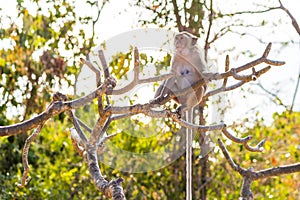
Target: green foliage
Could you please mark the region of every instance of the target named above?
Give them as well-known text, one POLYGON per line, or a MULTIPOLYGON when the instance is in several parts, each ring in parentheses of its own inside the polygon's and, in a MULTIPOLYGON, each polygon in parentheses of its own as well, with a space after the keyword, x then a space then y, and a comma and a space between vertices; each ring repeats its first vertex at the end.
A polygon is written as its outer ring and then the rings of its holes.
MULTIPOLYGON (((282 113, 274 113, 274 123, 270 126, 265 126, 263 120, 258 119, 253 127, 246 130, 241 136, 253 135, 253 144, 257 143, 261 138, 266 138, 265 151, 261 153, 255 153, 249 152, 240 146, 234 143, 227 147, 234 161, 242 167, 247 169, 253 166, 256 171, 283 165, 293 164, 299 162, 300 125, 300 113, 295 112, 293 113, 286 112, 282 113)), ((298 184, 299 174, 296 173, 288 175, 284 175, 277 177, 271 177, 253 182, 252 189, 255 198, 260 199, 297 199, 299 195, 298 184)), ((217 197, 221 199, 237 199, 239 196, 239 192, 241 187, 242 179, 237 173, 233 171, 229 165, 224 163, 224 158, 221 158, 218 154, 216 163, 214 163, 211 169, 216 176, 213 182, 209 186, 209 197, 217 197), (219 183, 220 179, 222 183, 219 183)))
POLYGON ((112 74, 118 79, 120 79, 124 76, 126 76, 126 73, 129 71, 131 63, 132 63, 132 55, 130 51, 126 53, 118 52, 120 53, 118 53, 112 57, 112 61, 109 65, 109 66, 112 70, 112 74))
POLYGON ((95 188, 91 183, 89 173, 86 165, 82 159, 73 149, 69 135, 68 126, 70 125, 66 119, 63 123, 51 121, 49 121, 42 131, 37 139, 32 143, 28 157, 30 169, 30 175, 32 179, 28 186, 22 189, 16 187, 15 183, 20 182, 23 170, 21 163, 21 154, 24 142, 18 146, 11 142, 9 142, 10 138, 1 138, 0 145, 1 151, 5 152, 1 158, 1 177, 0 182, 1 186, 0 199, 66 199, 72 197, 79 199, 88 199, 92 196, 99 195, 95 188), (16 161, 12 159, 16 157, 16 161))
POLYGON ((150 17, 139 19, 140 23, 144 26, 150 24, 154 24, 160 27, 166 28, 170 28, 177 27, 181 31, 185 30, 195 34, 199 36, 201 34, 205 32, 203 24, 207 22, 208 14, 210 12, 205 4, 205 1, 183 1, 183 2, 167 0, 155 0, 151 1, 135 0, 135 4, 148 13, 150 17))
MULTIPOLYGON (((59 88, 66 87, 74 84, 75 76, 79 69, 79 56, 86 55, 94 44, 93 39, 86 36, 84 29, 91 25, 91 19, 80 22, 81 28, 78 35, 73 27, 80 25, 77 18, 81 18, 74 11, 75 2, 63 0, 42 2, 34 0, 32 1, 17 1, 18 18, 13 20, 8 16, 1 16, 0 25, 0 42, 4 42, 0 50, 0 125, 8 125, 30 117, 34 114, 41 113, 51 101, 51 94, 59 88), (7 25, 8 21, 12 22, 7 25)), ((82 163, 81 158, 77 157, 72 148, 69 139, 65 138, 68 133, 63 113, 53 119, 57 122, 48 122, 37 141, 33 143, 29 153, 29 161, 31 169, 30 175, 33 180, 25 189, 18 189, 14 183, 19 182, 22 174, 21 155, 25 140, 29 136, 25 134, 0 139, 0 148, 2 153, 0 157, 0 186, 0 199, 51 199, 55 198, 62 199, 69 198, 73 196, 82 199, 98 194, 91 182, 86 166, 81 167, 82 163), (83 187, 78 189, 78 184, 83 187)))
POLYGON ((12 116, 22 120, 34 113, 38 113, 44 110, 47 103, 51 101, 52 88, 59 87, 63 84, 68 85, 74 84, 74 78, 79 68, 78 57, 87 53, 93 45, 85 35, 82 31, 80 35, 76 35, 73 31, 74 26, 78 23, 76 14, 74 11, 74 3, 64 1, 47 1, 48 7, 46 11, 38 1, 29 2, 36 6, 36 13, 29 13, 28 9, 23 5, 24 1, 18 1, 18 17, 22 21, 22 25, 12 22, 7 28, 1 23, 0 37, 0 41, 8 41, 10 45, 0 48, 0 75, 0 85, 1 87, 0 94, 3 98, 0 102, 1 118, 6 118, 8 108, 17 110, 17 116, 12 116), (70 56, 66 57, 66 51, 70 56))

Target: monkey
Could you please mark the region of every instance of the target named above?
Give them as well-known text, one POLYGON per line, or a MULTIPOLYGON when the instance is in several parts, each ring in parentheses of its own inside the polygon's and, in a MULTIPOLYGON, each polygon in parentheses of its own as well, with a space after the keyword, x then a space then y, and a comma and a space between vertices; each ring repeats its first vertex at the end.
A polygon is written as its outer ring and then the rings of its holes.
MULTIPOLYGON (((204 74, 208 71, 207 70, 206 64, 197 46, 197 37, 187 32, 181 32, 176 35, 174 40, 175 52, 171 62, 171 72, 173 76, 162 83, 157 90, 155 94, 154 99, 149 102, 155 104, 160 102, 164 98, 172 93, 181 90, 190 86, 200 80, 204 78, 204 74)), ((200 103, 204 94, 206 90, 206 85, 203 85, 191 94, 184 95, 172 98, 178 103, 182 105, 178 108, 180 113, 187 110, 192 108, 196 105, 200 103)))
MULTIPOLYGON (((164 81, 159 87, 155 94, 154 99, 150 103, 158 104, 162 99, 173 93, 189 87, 193 84, 200 80, 205 78, 205 74, 207 71, 206 63, 200 52, 200 51, 197 47, 197 37, 187 32, 181 32, 176 35, 174 39, 175 53, 172 58, 171 65, 171 72, 173 75, 172 77, 164 81)), ((193 108, 201 102, 206 90, 206 84, 197 89, 193 92, 185 95, 177 96, 173 98, 177 103, 181 104, 177 111, 181 117, 184 113, 186 119, 188 123, 193 123, 193 108)), ((182 127, 179 132, 186 131, 186 177, 186 191, 187 199, 191 199, 192 194, 191 190, 192 186, 192 151, 193 131, 190 129, 186 129, 182 127)))

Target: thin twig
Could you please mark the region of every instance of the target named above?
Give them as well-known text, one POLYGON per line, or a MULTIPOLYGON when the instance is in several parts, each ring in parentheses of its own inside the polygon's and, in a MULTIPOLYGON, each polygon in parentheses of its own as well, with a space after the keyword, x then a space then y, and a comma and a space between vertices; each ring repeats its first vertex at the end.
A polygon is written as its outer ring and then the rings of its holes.
MULTIPOLYGON (((226 55, 225 64, 225 71, 226 73, 229 69, 230 62, 229 57, 229 55, 226 55)), ((224 78, 222 86, 222 88, 225 88, 227 84, 228 78, 224 78)))
POLYGON ((76 119, 80 125, 81 126, 88 132, 91 133, 92 131, 92 129, 82 121, 78 118, 76 116, 76 119))
POLYGON ((85 151, 85 149, 81 139, 79 135, 78 134, 78 133, 75 128, 71 128, 70 130, 70 134, 72 143, 74 149, 79 155, 83 156, 83 155, 85 151))
POLYGON ((284 105, 281 99, 275 94, 263 87, 264 86, 260 83, 257 83, 257 87, 258 86, 265 92, 269 94, 273 97, 276 99, 274 100, 277 100, 279 104, 280 105, 284 107, 286 109, 289 107, 285 105, 284 105))
MULTIPOLYGON (((84 133, 81 129, 76 117, 75 116, 72 110, 66 110, 67 115, 69 116, 79 136, 83 146, 85 147, 88 140, 85 134, 84 133)), ((68 100, 68 97, 65 95, 59 92, 56 92, 53 96, 53 101, 59 101, 64 102, 68 100)))
POLYGON ((213 8, 213 4, 212 0, 210 0, 210 5, 209 12, 210 10, 209 17, 209 22, 208 29, 205 41, 205 48, 204 46, 205 54, 205 58, 204 56, 206 63, 207 61, 207 57, 208 51, 210 47, 209 39, 212 26, 213 18, 214 11, 213 8))
POLYGON ((291 106, 289 111, 290 113, 294 110, 293 109, 295 103, 296 97, 298 93, 298 91, 300 80, 300 66, 299 68, 299 72, 296 85, 295 90, 293 96, 293 98, 291 106))
POLYGON ((28 154, 31 143, 33 142, 40 133, 43 127, 44 123, 43 123, 39 125, 30 136, 26 139, 25 144, 23 149, 22 158, 22 162, 24 169, 24 170, 21 183, 19 185, 17 182, 17 186, 21 188, 22 188, 27 185, 30 181, 31 179, 32 178, 28 177, 29 170, 30 170, 28 162, 28 154))
POLYGON ((255 147, 250 146, 248 143, 252 138, 252 136, 247 136, 244 138, 239 138, 234 136, 224 127, 222 130, 223 134, 229 139, 236 143, 238 143, 243 144, 246 149, 252 152, 262 152, 264 150, 263 146, 266 140, 264 139, 258 143, 255 147))
POLYGON ((96 77, 96 82, 97 84, 101 82, 100 81, 101 74, 100 70, 93 66, 93 65, 89 60, 89 59, 86 60, 82 58, 80 58, 80 61, 84 64, 90 68, 88 69, 90 69, 95 73, 96 77))
POLYGON ((231 17, 236 15, 247 14, 258 14, 268 12, 272 10, 280 9, 280 7, 271 7, 273 8, 264 9, 266 10, 252 11, 241 11, 233 13, 227 13, 229 14, 225 13, 225 14, 218 13, 220 17, 228 16, 231 17))
POLYGON ((284 7, 281 1, 282 0, 278 0, 280 4, 280 7, 279 8, 286 12, 288 14, 292 21, 292 25, 293 25, 298 34, 299 36, 300 34, 300 29, 296 19, 294 17, 289 11, 289 10, 284 7))

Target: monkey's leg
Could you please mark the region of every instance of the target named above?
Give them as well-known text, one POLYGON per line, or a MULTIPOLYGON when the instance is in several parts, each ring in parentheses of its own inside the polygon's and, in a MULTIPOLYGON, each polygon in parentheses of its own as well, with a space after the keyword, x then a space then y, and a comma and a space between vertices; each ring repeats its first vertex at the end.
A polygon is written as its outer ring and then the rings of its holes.
POLYGON ((172 83, 173 85, 175 81, 174 79, 176 78, 172 77, 171 78, 163 82, 159 87, 155 94, 154 99, 150 100, 150 103, 153 104, 160 104, 161 101, 165 98, 171 93, 173 92, 170 89, 172 85, 172 83))
POLYGON ((181 97, 183 96, 178 97, 178 103, 182 104, 178 107, 176 111, 182 118, 187 110, 193 109, 192 108, 197 105, 201 102, 206 90, 206 85, 203 86, 197 89, 197 91, 192 94, 187 94, 187 96, 181 97))
POLYGON ((190 109, 201 102, 206 90, 206 85, 199 87, 196 92, 195 90, 193 94, 189 94, 188 98, 187 96, 186 105, 187 109, 190 109))
POLYGON ((166 79, 159 87, 156 92, 154 98, 156 98, 160 96, 161 96, 161 95, 163 92, 165 88, 166 83, 166 79))

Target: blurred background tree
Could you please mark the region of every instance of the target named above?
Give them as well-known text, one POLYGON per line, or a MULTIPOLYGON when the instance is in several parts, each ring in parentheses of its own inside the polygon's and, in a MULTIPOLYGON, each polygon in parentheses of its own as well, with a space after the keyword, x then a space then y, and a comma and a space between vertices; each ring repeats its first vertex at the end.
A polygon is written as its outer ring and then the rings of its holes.
MULTIPOLYGON (((1 10, 1 22, 0 39, 1 43, 0 56, 0 91, 1 95, 0 106, 0 125, 5 125, 22 121, 31 117, 35 114, 42 112, 51 101, 52 94, 56 91, 63 91, 70 95, 74 93, 73 86, 80 67, 79 58, 87 55, 94 44, 94 25, 97 21, 103 7, 105 3, 98 5, 98 1, 85 1, 86 6, 96 12, 82 15, 75 12, 75 5, 73 1, 24 1, 8 2, 15 5, 16 16, 5 15, 5 5, 1 10)), ((82 168, 82 162, 72 150, 70 140, 65 138, 68 134, 68 122, 62 113, 48 124, 33 150, 29 157, 29 161, 37 172, 31 175, 41 181, 23 190, 16 188, 14 183, 21 177, 21 156, 24 143, 28 133, 0 139, 0 148, 3 153, 0 157, 0 176, 2 188, 0 194, 0 199, 50 199, 54 198, 63 199, 72 198, 72 196, 80 194, 88 199, 93 196, 98 196, 98 192, 94 190, 86 190, 91 186, 86 166, 82 168), (81 189, 76 189, 79 184, 81 189)))
MULTIPOLYGON (((97 46, 101 36, 96 34, 97 25, 101 27, 100 33, 118 28, 117 26, 103 27, 102 13, 111 11, 111 5, 116 1, 83 1, 89 12, 80 13, 74 1, 16 1, 16 19, 0 14, 1 23, 0 38, 2 46, 0 50, 0 96, 0 126, 22 121, 44 110, 51 100, 51 93, 61 90, 70 95, 74 95, 73 86, 77 75, 80 69, 79 58, 85 56, 93 47, 97 46)), ((191 32, 200 37, 200 44, 204 48, 206 58, 213 60, 217 66, 223 66, 224 54, 234 50, 240 54, 232 59, 238 64, 262 52, 248 44, 254 41, 259 48, 271 40, 281 52, 289 47, 299 45, 289 18, 279 7, 279 1, 266 1, 263 5, 234 1, 230 2, 230 7, 219 1, 131 0, 127 9, 133 9, 139 16, 135 24, 136 28, 153 26, 180 31, 185 30, 191 32), (249 42, 239 45, 243 39, 249 42), (287 34, 282 36, 281 31, 287 34)), ((33 179, 25 189, 18 189, 14 183, 19 181, 22 173, 21 156, 22 150, 27 134, 0 139, 0 173, 0 199, 104 199, 91 183, 90 177, 86 165, 73 149, 69 136, 69 121, 63 114, 49 121, 30 150, 29 160, 32 170, 30 174, 33 179)), ((253 166, 256 170, 280 165, 299 162, 300 119, 297 105, 291 110, 293 104, 291 98, 298 92, 294 90, 299 75, 288 80, 279 79, 276 86, 264 81, 244 87, 237 94, 233 92, 226 99, 227 109, 219 112, 228 112, 235 107, 240 108, 232 97, 237 95, 246 101, 253 94, 261 94, 267 98, 266 104, 274 103, 273 107, 268 109, 268 114, 274 117, 267 122, 262 110, 255 105, 241 106, 246 107, 247 116, 242 112, 238 112, 243 116, 238 120, 232 120, 230 115, 224 117, 226 124, 229 117, 231 128, 241 136, 251 133, 257 141, 266 137, 265 153, 249 153, 240 146, 235 144, 228 147, 233 158, 245 168, 253 166), (260 90, 260 84, 267 90, 260 90)), ((109 177, 120 176, 125 178, 124 190, 128 199, 185 199, 185 159, 182 155, 177 161, 162 169, 146 173, 132 174, 118 171, 101 163, 101 171, 109 177)), ((205 163, 206 171, 203 177, 203 162, 199 159, 200 149, 194 149, 193 186, 194 200, 207 197, 211 199, 238 199, 242 181, 240 176, 232 171, 216 147, 209 155, 205 163), (204 176, 206 183, 202 185, 204 176)), ((284 199, 299 199, 299 173, 256 182, 253 191, 257 198, 284 199)), ((146 152, 150 149, 154 151, 165 141, 174 129, 151 140, 140 139, 126 134, 121 134, 112 140, 122 148, 132 152, 146 152)), ((130 54, 121 53, 110 64, 112 74, 119 79, 128 70, 124 64, 131 59, 130 54)), ((148 129, 138 128, 139 134, 146 135, 148 131, 157 131, 154 125, 148 129)), ((164 60, 156 61, 162 66, 168 66, 170 57, 166 56, 164 60)), ((263 76, 264 80, 277 79, 273 74, 263 76)), ((111 126, 108 131, 112 133, 117 131, 118 126, 111 126)), ((285 60, 289 66, 297 62, 297 56, 293 61, 285 60)), ((151 58, 145 56, 141 58, 147 63, 151 58)), ((174 128, 174 124, 166 122, 169 127, 174 128)), ((125 15, 125 7, 119 15, 125 15)), ((133 122, 124 120, 123 125, 133 122)), ((137 126, 144 127, 140 122, 136 122, 137 126)), ((286 65, 283 70, 289 69, 294 70, 286 65)), ((124 132, 137 130, 123 130, 124 132)))

